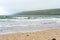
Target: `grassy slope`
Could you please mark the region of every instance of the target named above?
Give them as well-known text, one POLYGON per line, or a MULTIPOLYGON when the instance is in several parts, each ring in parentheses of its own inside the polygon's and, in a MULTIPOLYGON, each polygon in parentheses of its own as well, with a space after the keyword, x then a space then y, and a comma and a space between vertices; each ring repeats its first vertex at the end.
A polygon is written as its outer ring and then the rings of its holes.
POLYGON ((1 16, 0 14, 0 19, 11 19, 16 16, 27 15, 60 15, 60 9, 50 9, 46 10, 41 10, 29 11, 20 12, 13 15, 7 16, 3 16, 5 15, 1 16))
POLYGON ((17 14, 18 15, 60 15, 60 9, 50 9, 46 10, 41 10, 29 11, 22 12, 17 14))

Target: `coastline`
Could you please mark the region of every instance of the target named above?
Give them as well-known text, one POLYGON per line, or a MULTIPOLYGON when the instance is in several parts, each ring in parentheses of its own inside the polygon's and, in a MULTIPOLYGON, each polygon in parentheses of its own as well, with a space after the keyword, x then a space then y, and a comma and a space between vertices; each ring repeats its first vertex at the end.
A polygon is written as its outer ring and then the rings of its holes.
POLYGON ((60 40, 60 29, 51 29, 42 31, 33 32, 21 33, 20 32, 8 34, 2 35, 0 35, 0 40, 52 40, 54 37, 56 40, 60 40))
POLYGON ((7 25, 8 23, 6 23, 6 25, 4 25, 4 27, 0 27, 0 34, 9 34, 9 33, 16 33, 16 32, 35 32, 35 31, 43 31, 43 30, 47 30, 47 29, 60 29, 60 19, 57 19, 55 20, 55 19, 52 20, 52 19, 49 19, 50 20, 46 19, 45 21, 43 18, 42 20, 39 19, 39 20, 37 19, 36 20, 21 20, 17 22, 12 22, 12 25, 9 24, 8 26, 7 25), (5 26, 6 26, 6 27, 5 26))

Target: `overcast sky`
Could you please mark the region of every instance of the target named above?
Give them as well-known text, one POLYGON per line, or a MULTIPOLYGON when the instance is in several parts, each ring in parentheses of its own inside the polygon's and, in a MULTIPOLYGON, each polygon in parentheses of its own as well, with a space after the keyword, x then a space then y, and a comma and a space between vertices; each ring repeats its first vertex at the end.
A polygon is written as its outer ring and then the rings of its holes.
POLYGON ((0 15, 4 15, 2 14, 6 15, 4 14, 10 14, 23 11, 27 11, 36 10, 49 9, 56 8, 60 8, 60 0, 0 0, 0 15))

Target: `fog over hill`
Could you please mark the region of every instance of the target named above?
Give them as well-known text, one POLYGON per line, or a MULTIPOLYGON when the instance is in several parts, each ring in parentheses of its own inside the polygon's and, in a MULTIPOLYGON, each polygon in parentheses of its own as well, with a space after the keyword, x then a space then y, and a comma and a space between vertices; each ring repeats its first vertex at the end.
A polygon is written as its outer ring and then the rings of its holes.
POLYGON ((1 20, 2 19, 15 17, 18 16, 22 17, 20 16, 24 16, 27 15, 25 16, 33 15, 31 16, 36 15, 60 15, 60 8, 56 9, 52 9, 40 10, 28 11, 19 12, 11 15, 0 15, 1 20))
POLYGON ((60 15, 60 8, 58 9, 52 9, 40 10, 31 11, 27 11, 16 13, 16 15, 60 15))

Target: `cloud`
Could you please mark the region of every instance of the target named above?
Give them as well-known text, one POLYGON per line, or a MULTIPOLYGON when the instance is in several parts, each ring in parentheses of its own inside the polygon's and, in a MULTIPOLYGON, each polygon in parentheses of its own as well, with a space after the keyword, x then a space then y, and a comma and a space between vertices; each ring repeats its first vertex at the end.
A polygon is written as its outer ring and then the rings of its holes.
POLYGON ((55 8, 60 8, 60 0, 0 0, 0 6, 3 6, 9 13, 13 13, 23 11, 35 10, 48 9, 52 8, 50 9, 55 8))
POLYGON ((18 9, 27 10, 34 10, 41 9, 45 9, 56 8, 60 7, 58 3, 59 3, 59 0, 17 0, 16 3, 17 6, 16 6, 18 9), (21 8, 19 8, 19 7, 20 7, 21 8))

